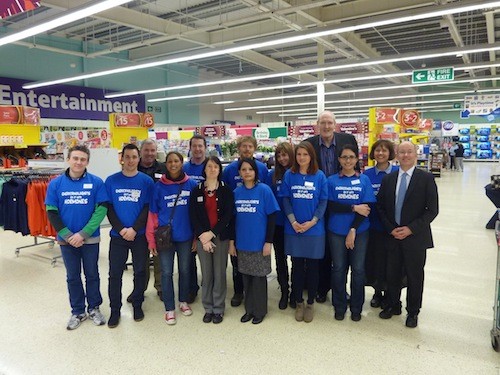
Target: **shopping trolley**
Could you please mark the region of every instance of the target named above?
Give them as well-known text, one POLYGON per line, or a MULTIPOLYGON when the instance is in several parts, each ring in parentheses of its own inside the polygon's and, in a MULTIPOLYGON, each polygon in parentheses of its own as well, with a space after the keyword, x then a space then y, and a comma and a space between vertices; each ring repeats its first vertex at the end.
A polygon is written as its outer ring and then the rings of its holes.
POLYGON ((496 224, 495 229, 497 244, 497 248, 498 252, 497 257, 497 261, 496 282, 494 300, 495 298, 494 307, 494 312, 493 327, 491 331, 491 338, 492 346, 495 351, 500 352, 500 221, 497 221, 496 224))

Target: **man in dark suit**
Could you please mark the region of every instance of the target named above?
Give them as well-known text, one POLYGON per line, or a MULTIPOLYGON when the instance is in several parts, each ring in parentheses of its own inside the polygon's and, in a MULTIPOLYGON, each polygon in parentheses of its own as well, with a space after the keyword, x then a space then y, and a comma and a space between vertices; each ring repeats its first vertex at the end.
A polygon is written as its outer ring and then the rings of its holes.
MULTIPOLYGON (((319 114, 317 122, 320 134, 309 138, 305 140, 311 143, 315 151, 318 164, 320 169, 324 172, 327 177, 338 172, 340 168, 338 153, 344 145, 351 144, 358 147, 357 141, 353 135, 349 134, 334 132, 336 123, 334 114, 329 111, 325 111, 319 114)), ((325 257, 320 263, 320 277, 316 302, 321 303, 326 302, 326 296, 331 287, 331 255, 328 246, 328 241, 326 241, 325 257)))
POLYGON ((388 304, 379 315, 381 319, 388 319, 395 315, 401 315, 400 299, 402 278, 401 271, 404 266, 408 281, 407 294, 407 312, 406 327, 413 328, 417 326, 418 316, 422 303, 424 280, 424 270, 427 249, 434 247, 430 224, 438 214, 438 196, 437 187, 432 174, 415 167, 417 156, 416 146, 409 142, 403 142, 399 145, 397 154, 400 164, 400 170, 387 175, 382 181, 377 198, 377 204, 382 222, 387 230, 392 235, 390 241, 387 245, 388 253, 387 274, 388 290, 388 304))

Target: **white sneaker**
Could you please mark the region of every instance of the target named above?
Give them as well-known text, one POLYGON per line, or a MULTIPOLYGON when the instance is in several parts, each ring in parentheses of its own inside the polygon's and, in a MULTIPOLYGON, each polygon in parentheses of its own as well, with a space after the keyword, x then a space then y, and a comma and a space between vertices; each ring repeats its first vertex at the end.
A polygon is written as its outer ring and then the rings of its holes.
POLYGON ((106 319, 102 313, 100 311, 98 307, 95 308, 90 310, 89 312, 89 316, 90 318, 96 326, 98 326, 106 324, 106 319))
POLYGON ((72 315, 67 325, 67 330, 73 330, 79 327, 82 321, 86 320, 87 318, 87 314, 85 313, 81 313, 83 314, 76 315, 72 315))
POLYGON ((171 310, 173 311, 166 311, 165 316, 165 320, 168 325, 174 325, 176 324, 176 320, 175 311, 171 310))
POLYGON ((181 312, 184 316, 189 316, 193 314, 192 310, 188 304, 186 303, 188 302, 180 302, 180 303, 179 307, 181 312))

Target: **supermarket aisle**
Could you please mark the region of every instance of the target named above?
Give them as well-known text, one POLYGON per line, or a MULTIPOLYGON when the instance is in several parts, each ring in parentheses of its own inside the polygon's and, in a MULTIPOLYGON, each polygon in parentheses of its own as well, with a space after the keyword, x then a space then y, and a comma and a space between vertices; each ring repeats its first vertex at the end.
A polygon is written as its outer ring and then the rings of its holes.
MULTIPOLYGON (((130 374, 157 373, 161 372, 199 374, 237 373, 252 374, 316 373, 345 374, 375 373, 400 374, 500 374, 500 355, 491 349, 490 337, 497 251, 493 231, 483 227, 495 209, 484 194, 484 188, 495 168, 495 164, 481 163, 466 163, 464 173, 446 172, 437 180, 440 194, 440 214, 433 225, 436 247, 428 252, 423 308, 419 318, 419 328, 411 330, 404 327, 404 315, 385 321, 378 318, 379 311, 368 306, 372 291, 368 287, 362 321, 356 324, 349 319, 339 322, 334 320, 329 298, 326 304, 316 306, 315 320, 309 324, 295 322, 292 309, 278 310, 279 289, 275 280, 269 284, 269 314, 263 324, 256 326, 238 322, 244 308, 227 308, 224 322, 219 325, 202 323, 203 309, 199 300, 193 305, 194 314, 190 317, 179 316, 177 326, 166 326, 162 316, 162 306, 151 284, 144 304, 145 320, 136 324, 132 318, 131 306, 124 303, 121 324, 115 329, 94 326, 87 320, 75 331, 70 332, 65 329, 69 314, 64 268, 60 263, 52 269, 49 261, 35 255, 55 255, 58 249, 50 250, 43 246, 22 250, 19 259, 14 256, 14 247, 32 243, 32 239, 7 232, 0 232, 0 374, 80 374, 84 373, 113 374, 126 372, 130 374)), ((101 289, 104 299, 102 310, 109 317, 107 290, 107 234, 100 248, 101 289)), ((124 276, 124 295, 131 290, 131 270, 124 276)))

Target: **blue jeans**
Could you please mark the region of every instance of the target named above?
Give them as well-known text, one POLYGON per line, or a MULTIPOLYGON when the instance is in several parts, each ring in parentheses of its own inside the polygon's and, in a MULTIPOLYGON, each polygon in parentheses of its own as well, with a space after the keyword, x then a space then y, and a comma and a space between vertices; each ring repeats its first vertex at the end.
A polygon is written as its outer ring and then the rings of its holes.
POLYGON ((173 274, 175 253, 177 253, 179 278, 178 277, 179 302, 184 302, 188 299, 190 279, 191 255, 191 250, 192 240, 181 242, 174 242, 174 249, 165 251, 159 252, 159 256, 161 265, 161 282, 163 299, 166 311, 170 311, 175 310, 175 298, 173 282, 173 274))
POLYGON ((338 235, 328 231, 328 236, 333 264, 332 271, 332 291, 333 289, 332 301, 336 312, 343 313, 347 310, 346 283, 349 266, 351 267, 351 292, 350 309, 352 313, 361 313, 365 297, 365 293, 364 289, 365 283, 365 262, 368 240, 369 236, 367 231, 356 234, 354 249, 350 250, 346 248, 345 244, 346 236, 338 235))
POLYGON ((78 315, 85 312, 85 298, 87 301, 88 310, 98 307, 102 304, 102 297, 100 291, 100 281, 98 268, 99 248, 99 243, 95 244, 85 244, 78 248, 68 245, 61 245, 60 247, 67 274, 67 284, 72 312, 73 315, 78 315), (85 291, 84 289, 81 276, 82 264, 85 277, 85 291))

